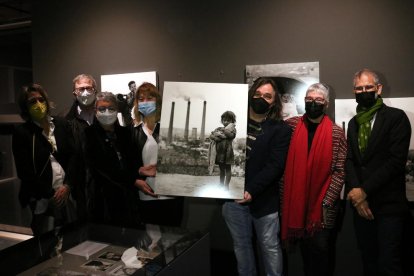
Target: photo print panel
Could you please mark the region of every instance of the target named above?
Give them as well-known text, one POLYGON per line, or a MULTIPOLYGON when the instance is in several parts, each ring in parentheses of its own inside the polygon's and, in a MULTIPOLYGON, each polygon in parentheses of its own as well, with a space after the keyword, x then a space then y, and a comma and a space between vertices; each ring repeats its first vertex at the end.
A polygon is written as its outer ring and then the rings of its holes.
POLYGON ((201 83, 179 82, 165 82, 164 87, 160 126, 160 136, 157 169, 155 180, 155 193, 162 195, 170 195, 195 197, 218 198, 239 199, 243 198, 245 169, 245 153, 247 132, 248 84, 201 83))
POLYGON ((119 123, 123 126, 129 125, 132 121, 131 114, 131 110, 133 106, 135 91, 142 83, 147 82, 151 83, 157 86, 157 75, 155 71, 147 72, 127 73, 119 74, 101 75, 101 91, 110 92, 116 95, 118 102, 119 113, 118 114, 118 119, 119 123))
MULTIPOLYGON (((356 115, 356 110, 357 104, 355 99, 335 99, 335 121, 338 125, 343 127, 345 131, 347 130, 349 121, 356 115)), ((406 165, 406 190, 407 198, 409 202, 411 209, 414 209, 414 135, 411 135, 408 157, 406 165)), ((414 126, 414 97, 408 97, 404 98, 383 98, 385 104, 389 106, 398 108, 404 110, 409 120, 412 127, 414 126)))
POLYGON ((304 99, 307 88, 312 84, 319 82, 319 62, 305 62, 301 63, 270 64, 262 65, 246 65, 246 82, 250 87, 257 78, 262 77, 270 77, 276 82, 279 88, 283 107, 283 118, 284 120, 294 116, 299 116, 305 113, 304 99))

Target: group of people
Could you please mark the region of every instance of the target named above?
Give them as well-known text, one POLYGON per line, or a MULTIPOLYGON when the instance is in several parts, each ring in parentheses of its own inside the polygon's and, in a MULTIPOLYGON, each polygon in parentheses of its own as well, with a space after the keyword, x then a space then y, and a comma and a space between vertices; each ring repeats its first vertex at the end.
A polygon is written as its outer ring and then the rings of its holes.
MULTIPOLYGON (((354 222, 358 246, 361 251, 365 275, 402 275, 402 254, 404 219, 408 209, 405 193, 405 166, 411 134, 410 122, 402 110, 385 105, 381 97, 382 86, 376 73, 368 68, 354 74, 353 90, 357 103, 357 115, 349 122, 346 140, 343 129, 336 125, 326 114, 330 102, 328 86, 318 82, 308 88, 304 99, 306 114, 283 120, 282 103, 277 84, 270 78, 263 77, 256 80, 249 90, 248 129, 246 148, 245 189, 243 199, 223 202, 222 213, 232 237, 239 275, 256 275, 255 240, 267 275, 284 275, 284 249, 299 244, 303 260, 305 275, 333 275, 336 223, 341 201, 341 192, 345 186, 345 197, 353 204, 354 222)), ((161 97, 156 87, 145 82, 136 89, 134 82, 129 84, 133 101, 130 124, 122 127, 117 120, 118 98, 110 92, 98 92, 93 76, 82 74, 73 79, 74 102, 70 110, 64 117, 50 117, 51 104, 44 88, 35 83, 25 87, 18 103, 25 123, 17 126, 13 135, 13 150, 18 176, 21 180, 19 199, 23 206, 29 206, 33 214, 32 227, 35 236, 73 219, 128 226, 134 226, 144 223, 180 226, 183 212, 183 198, 159 197, 154 191, 159 132, 161 97)), ((234 125, 236 118, 232 111, 222 114, 222 126, 212 133, 211 138, 218 150, 211 162, 220 166, 220 183, 228 187, 231 177, 230 166, 233 156, 222 149, 232 148, 224 138, 233 139, 236 133, 234 125)))
POLYGON ((405 189, 405 168, 411 135, 411 127, 408 117, 402 110, 385 105, 381 97, 382 85, 376 72, 364 68, 354 75, 353 90, 357 104, 357 113, 349 123, 346 139, 343 129, 336 125, 326 114, 330 102, 328 86, 318 83, 308 86, 304 100, 306 114, 283 120, 282 101, 277 84, 270 78, 258 78, 249 89, 249 113, 246 157, 246 177, 244 199, 224 202, 222 213, 232 237, 239 275, 257 275, 256 263, 263 263, 265 275, 283 275, 287 273, 283 266, 291 248, 298 246, 303 260, 304 276, 334 275, 335 248, 338 214, 342 206, 341 193, 352 203, 355 230, 358 247, 361 251, 364 275, 403 275, 403 234, 405 220, 409 212, 405 189), (257 262, 254 240, 256 241, 261 262, 257 262))
POLYGON ((129 126, 120 126, 117 116, 119 111, 119 99, 111 92, 98 92, 95 79, 90 75, 82 74, 74 77, 72 90, 74 101, 69 111, 61 116, 51 116, 52 105, 44 88, 38 84, 31 84, 24 87, 19 99, 20 114, 25 122, 16 126, 12 140, 12 147, 17 173, 21 181, 19 199, 22 207, 29 206, 32 213, 31 227, 35 236, 75 220, 134 227, 146 223, 162 225, 180 226, 183 212, 183 198, 159 197, 154 191, 154 177, 156 172, 157 148, 161 102, 159 90, 153 84, 143 83, 134 91, 131 115, 134 119, 129 126))

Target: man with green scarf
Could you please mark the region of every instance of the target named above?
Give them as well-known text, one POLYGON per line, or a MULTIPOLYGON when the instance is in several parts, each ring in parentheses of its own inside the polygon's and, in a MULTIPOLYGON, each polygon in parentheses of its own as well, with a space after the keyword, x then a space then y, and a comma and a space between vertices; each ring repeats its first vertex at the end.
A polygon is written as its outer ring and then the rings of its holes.
POLYGON ((405 168, 411 135, 411 127, 408 117, 402 110, 385 105, 381 97, 382 86, 376 73, 368 69, 364 69, 354 74, 354 93, 358 104, 357 113, 349 122, 347 135, 348 141, 348 151, 346 165, 346 186, 347 196, 354 208, 354 225, 358 246, 361 252, 364 271, 364 275, 403 275, 402 264, 402 254, 404 218, 408 211, 405 187, 405 168))

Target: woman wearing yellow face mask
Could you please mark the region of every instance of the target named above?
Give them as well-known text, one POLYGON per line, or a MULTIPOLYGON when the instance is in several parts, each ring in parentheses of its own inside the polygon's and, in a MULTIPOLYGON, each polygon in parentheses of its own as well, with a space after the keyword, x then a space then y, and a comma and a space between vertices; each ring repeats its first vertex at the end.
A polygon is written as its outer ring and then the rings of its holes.
POLYGON ((19 193, 19 200, 22 207, 29 206, 32 212, 32 221, 31 226, 34 235, 39 235, 73 219, 73 212, 68 210, 72 202, 70 198, 70 177, 73 166, 71 134, 65 120, 50 116, 50 104, 45 90, 39 84, 32 84, 23 88, 23 92, 20 96, 19 100, 20 114, 26 123, 16 126, 12 140, 12 147, 18 176, 21 181, 21 187, 19 193))

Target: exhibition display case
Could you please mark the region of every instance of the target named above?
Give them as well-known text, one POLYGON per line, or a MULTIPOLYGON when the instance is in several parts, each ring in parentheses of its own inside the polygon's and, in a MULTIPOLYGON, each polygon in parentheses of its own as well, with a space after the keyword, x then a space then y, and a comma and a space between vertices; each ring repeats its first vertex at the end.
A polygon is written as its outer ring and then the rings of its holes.
POLYGON ((39 237, 29 237, 25 240, 10 246, 0 251, 0 264, 4 275, 141 275, 147 276, 152 275, 210 275, 209 234, 198 231, 190 231, 179 228, 166 227, 155 225, 144 225, 139 229, 125 228, 105 225, 89 224, 72 224, 58 230, 46 233, 39 237))

